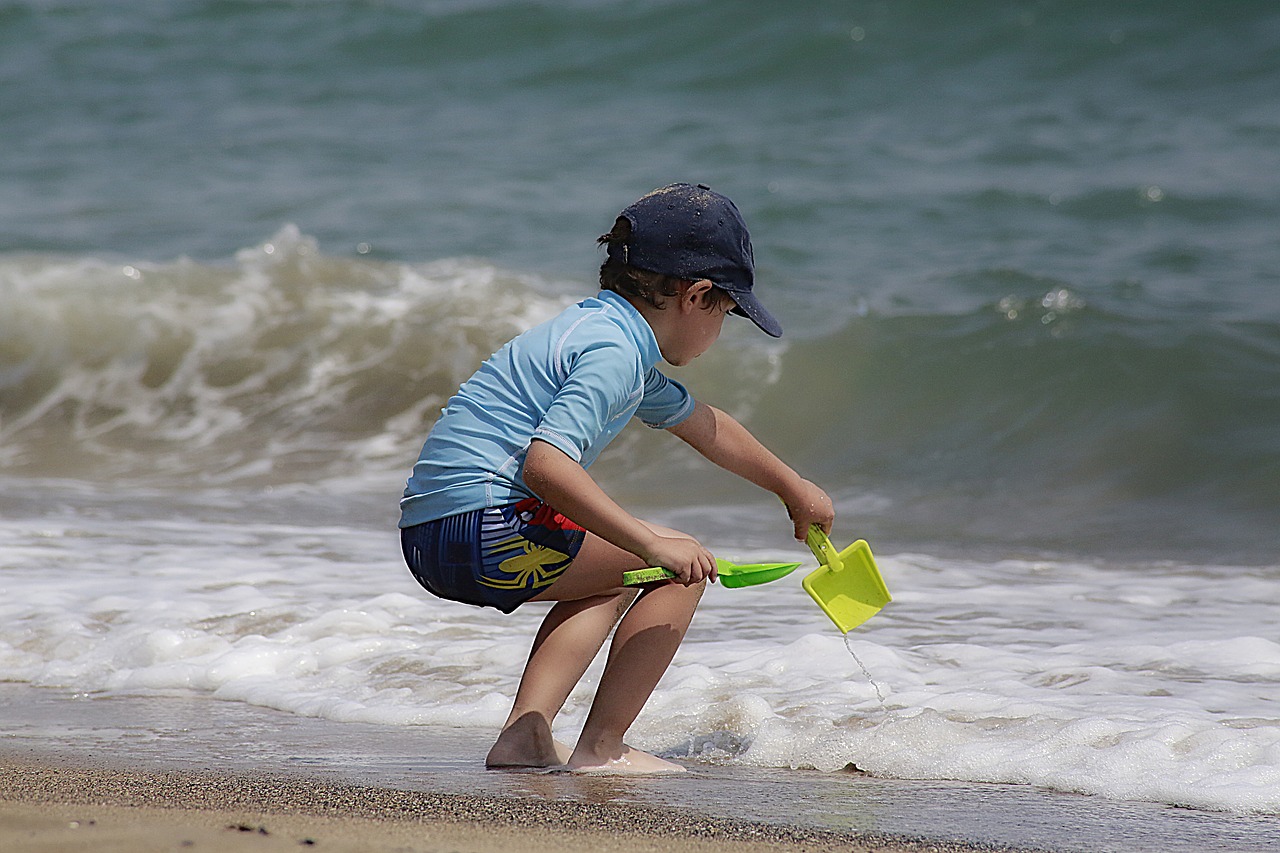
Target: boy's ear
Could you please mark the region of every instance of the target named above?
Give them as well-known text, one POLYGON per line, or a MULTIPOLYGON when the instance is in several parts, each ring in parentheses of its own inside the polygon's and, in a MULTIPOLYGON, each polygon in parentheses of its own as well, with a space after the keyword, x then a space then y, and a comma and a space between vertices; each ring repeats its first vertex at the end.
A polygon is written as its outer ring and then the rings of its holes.
POLYGON ((689 282, 682 295, 682 306, 697 307, 706 300, 714 287, 714 285, 710 280, 704 279, 689 282))

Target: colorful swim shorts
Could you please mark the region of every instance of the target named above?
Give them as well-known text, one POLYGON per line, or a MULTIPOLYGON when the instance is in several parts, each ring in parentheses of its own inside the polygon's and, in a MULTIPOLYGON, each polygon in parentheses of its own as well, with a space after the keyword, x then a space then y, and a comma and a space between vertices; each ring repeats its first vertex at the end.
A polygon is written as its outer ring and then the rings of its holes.
POLYGON ((440 598, 481 606, 491 606, 508 614, 552 584, 576 557, 585 537, 585 530, 538 500, 529 497, 514 504, 463 513, 405 528, 401 530, 402 548, 407 565, 421 586, 440 598))

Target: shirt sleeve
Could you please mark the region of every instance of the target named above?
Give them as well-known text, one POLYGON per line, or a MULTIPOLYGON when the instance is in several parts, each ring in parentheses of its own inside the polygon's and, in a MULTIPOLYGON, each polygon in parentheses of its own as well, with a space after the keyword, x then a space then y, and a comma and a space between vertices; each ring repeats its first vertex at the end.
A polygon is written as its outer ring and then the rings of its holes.
POLYGON ((626 421, 644 396, 644 387, 639 380, 635 359, 613 341, 603 340, 590 343, 564 359, 566 375, 541 421, 531 436, 550 443, 580 463, 590 447, 602 438, 606 441, 620 429, 619 420, 626 421))
POLYGON ((668 429, 677 425, 691 415, 695 406, 695 401, 685 387, 680 383, 667 377, 655 368, 651 368, 646 375, 642 400, 635 414, 649 427, 661 429, 668 429))

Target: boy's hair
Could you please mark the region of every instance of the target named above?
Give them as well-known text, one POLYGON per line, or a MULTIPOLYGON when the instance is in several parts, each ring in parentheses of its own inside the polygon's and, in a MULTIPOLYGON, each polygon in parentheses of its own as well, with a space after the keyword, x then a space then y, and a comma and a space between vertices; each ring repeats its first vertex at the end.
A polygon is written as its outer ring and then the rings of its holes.
MULTIPOLYGON (((615 222, 612 230, 597 239, 597 243, 607 247, 616 247, 622 251, 610 251, 600 268, 600 288, 617 293, 625 297, 637 298, 656 308, 661 308, 665 299, 678 296, 680 292, 680 283, 687 279, 644 270, 621 261, 627 254, 626 248, 631 238, 633 224, 624 217, 619 217, 615 222)), ((717 305, 734 301, 729 293, 718 287, 713 287, 711 294, 717 305)))

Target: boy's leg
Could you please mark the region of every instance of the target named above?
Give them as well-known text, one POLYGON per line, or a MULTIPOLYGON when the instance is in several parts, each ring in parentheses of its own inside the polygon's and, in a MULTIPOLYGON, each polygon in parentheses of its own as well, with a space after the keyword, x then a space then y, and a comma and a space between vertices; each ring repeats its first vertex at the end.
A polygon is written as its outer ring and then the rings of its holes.
POLYGON ((535 638, 512 709, 500 735, 488 754, 485 764, 490 767, 529 766, 538 767, 562 765, 568 761, 571 750, 552 739, 551 722, 602 646, 610 631, 637 594, 633 589, 613 595, 601 595, 579 600, 558 602, 547 614, 535 638))
POLYGON ((614 642, 588 723, 594 745, 570 762, 574 767, 604 766, 595 759, 613 749, 629 768, 642 771, 679 770, 678 766, 622 745, 622 738, 669 663, 686 630, 702 592, 702 586, 667 585, 645 592, 646 607, 627 611, 637 592, 621 585, 621 572, 640 567, 639 558, 589 533, 575 560, 558 580, 534 600, 557 600, 536 636, 509 719, 487 759, 488 766, 550 766, 565 762, 566 757, 551 738, 551 722, 623 613, 627 612, 614 642))
POLYGON ((682 771, 683 767, 625 745, 624 737, 668 666, 683 639, 705 586, 701 583, 687 587, 677 584, 665 584, 645 591, 629 609, 618 626, 593 704, 576 747, 568 763, 571 769, 647 773, 682 771))

